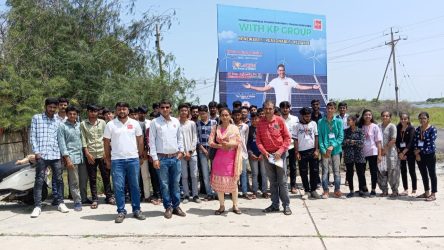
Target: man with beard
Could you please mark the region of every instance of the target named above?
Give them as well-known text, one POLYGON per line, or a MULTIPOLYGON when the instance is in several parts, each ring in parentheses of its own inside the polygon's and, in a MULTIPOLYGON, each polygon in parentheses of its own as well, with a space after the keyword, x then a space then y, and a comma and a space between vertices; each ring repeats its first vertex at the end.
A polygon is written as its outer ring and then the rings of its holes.
POLYGON ((104 133, 104 142, 106 166, 111 169, 118 213, 114 223, 122 223, 126 215, 125 204, 125 178, 127 177, 131 195, 131 201, 132 205, 133 217, 139 220, 145 220, 145 216, 141 213, 140 202, 140 191, 139 186, 140 164, 144 162, 143 149, 143 144, 142 131, 138 121, 128 117, 129 109, 128 103, 122 102, 117 102, 116 109, 117 119, 113 120, 106 125, 104 133))

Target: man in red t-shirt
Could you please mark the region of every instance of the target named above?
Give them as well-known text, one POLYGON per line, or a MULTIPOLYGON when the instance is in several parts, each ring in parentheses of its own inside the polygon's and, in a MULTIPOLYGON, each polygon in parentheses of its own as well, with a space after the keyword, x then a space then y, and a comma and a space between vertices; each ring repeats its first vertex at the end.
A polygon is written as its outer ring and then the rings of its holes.
POLYGON ((260 120, 257 127, 256 143, 263 156, 265 157, 265 164, 266 172, 270 182, 271 200, 273 204, 262 211, 266 213, 275 212, 279 212, 279 198, 282 202, 285 215, 291 215, 291 210, 289 206, 290 201, 288 192, 286 168, 286 153, 290 145, 291 137, 286 127, 285 122, 281 117, 274 115, 274 109, 275 105, 272 101, 268 100, 264 102, 263 107, 266 116, 260 120))

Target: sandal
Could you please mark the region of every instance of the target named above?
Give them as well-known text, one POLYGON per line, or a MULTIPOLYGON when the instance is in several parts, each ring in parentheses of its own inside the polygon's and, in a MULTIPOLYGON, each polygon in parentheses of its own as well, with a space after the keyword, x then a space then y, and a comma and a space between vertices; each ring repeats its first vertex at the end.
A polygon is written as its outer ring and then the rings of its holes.
POLYGON ((426 194, 427 193, 424 193, 418 196, 415 197, 417 198, 428 198, 426 194))
POLYGON ((116 202, 114 197, 112 197, 108 199, 107 204, 114 205, 116 205, 116 202))
POLYGON ((241 210, 239 208, 235 208, 234 205, 232 209, 234 213, 239 215, 242 214, 241 210))
POLYGON ((215 215, 220 215, 224 213, 225 209, 225 208, 226 207, 222 206, 217 210, 215 211, 215 215))
POLYGON ((92 208, 90 209, 97 209, 98 205, 98 203, 99 202, 96 201, 92 202, 92 203, 90 207, 92 208))
POLYGON ((435 195, 431 195, 424 200, 429 202, 430 201, 435 201, 436 200, 436 196, 435 195))

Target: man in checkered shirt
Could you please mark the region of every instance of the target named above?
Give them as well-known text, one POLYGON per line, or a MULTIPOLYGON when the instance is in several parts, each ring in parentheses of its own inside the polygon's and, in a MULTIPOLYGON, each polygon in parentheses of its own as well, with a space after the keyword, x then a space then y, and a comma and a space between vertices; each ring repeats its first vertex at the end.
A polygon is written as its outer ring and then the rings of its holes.
POLYGON ((41 214, 42 191, 45 177, 46 167, 51 167, 53 176, 56 180, 57 186, 56 185, 57 191, 54 198, 59 211, 65 213, 69 211, 64 203, 62 193, 63 186, 62 173, 62 169, 60 160, 61 156, 57 138, 57 131, 61 120, 55 118, 55 113, 57 109, 58 100, 53 98, 47 98, 45 101, 45 112, 33 116, 31 124, 31 130, 30 139, 31 137, 32 150, 35 155, 36 163, 36 172, 34 188, 34 197, 35 207, 31 215, 31 218, 36 218, 41 214))

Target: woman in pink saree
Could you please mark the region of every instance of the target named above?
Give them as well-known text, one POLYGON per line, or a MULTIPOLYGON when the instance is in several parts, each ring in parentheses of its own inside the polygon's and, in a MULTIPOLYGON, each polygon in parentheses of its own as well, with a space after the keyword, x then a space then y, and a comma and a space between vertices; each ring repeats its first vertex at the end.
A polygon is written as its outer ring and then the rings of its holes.
POLYGON ((221 215, 225 212, 224 197, 224 193, 231 193, 233 205, 233 212, 237 214, 241 214, 241 211, 238 207, 238 188, 237 183, 242 170, 242 157, 241 153, 242 149, 239 145, 241 141, 239 128, 231 123, 231 113, 229 109, 225 108, 220 111, 220 124, 213 127, 209 139, 209 146, 217 149, 217 152, 213 161, 212 160, 211 181, 211 186, 218 194, 220 205, 219 209, 215 211, 215 215, 221 215))

